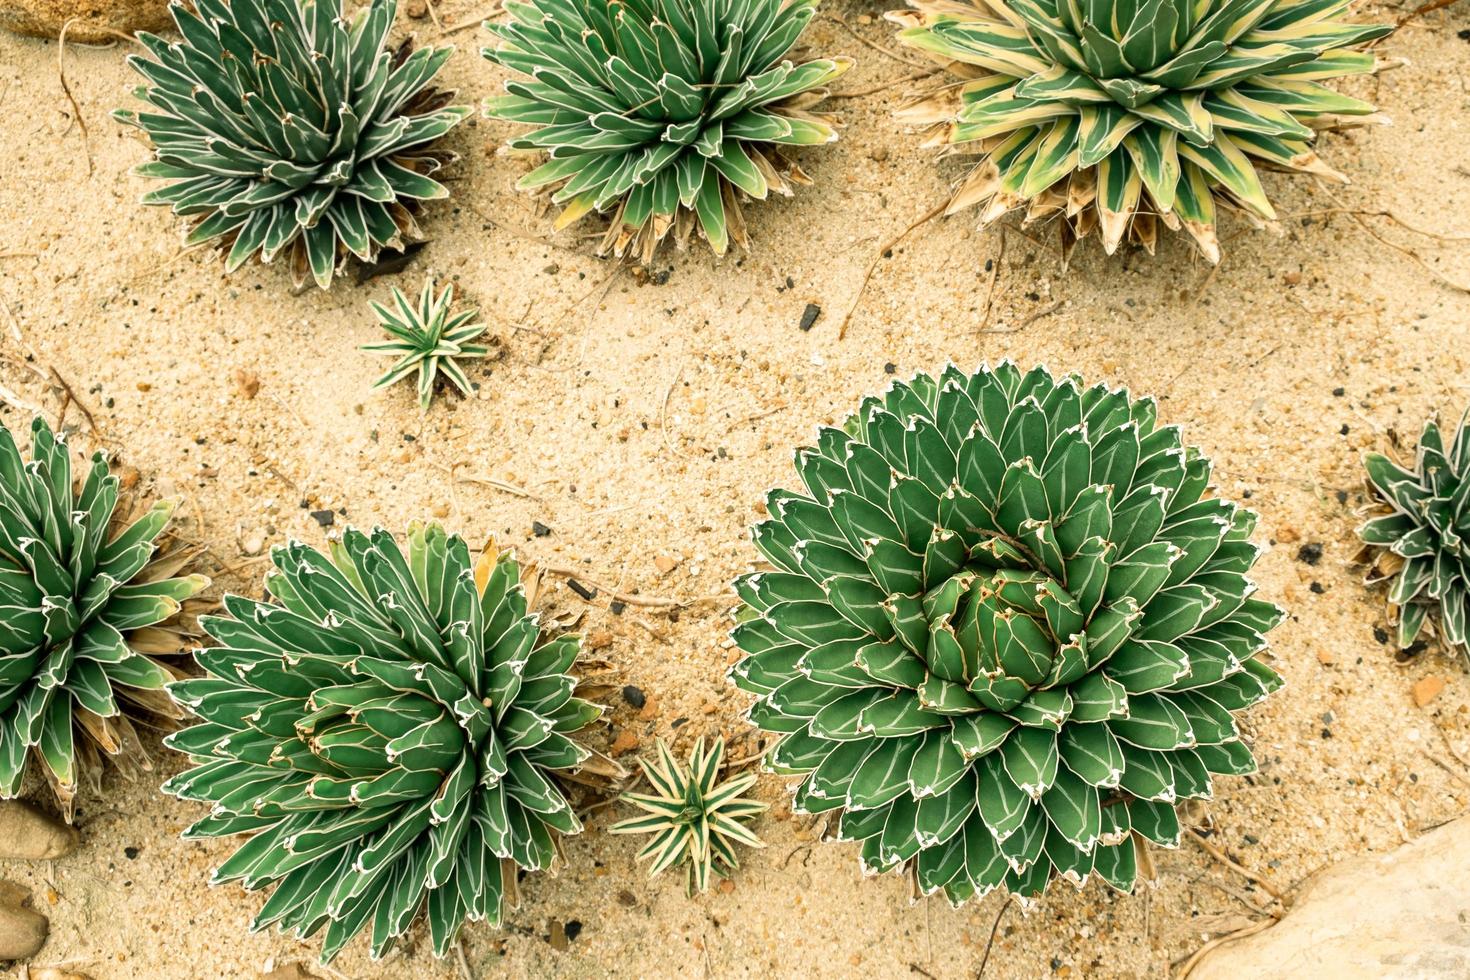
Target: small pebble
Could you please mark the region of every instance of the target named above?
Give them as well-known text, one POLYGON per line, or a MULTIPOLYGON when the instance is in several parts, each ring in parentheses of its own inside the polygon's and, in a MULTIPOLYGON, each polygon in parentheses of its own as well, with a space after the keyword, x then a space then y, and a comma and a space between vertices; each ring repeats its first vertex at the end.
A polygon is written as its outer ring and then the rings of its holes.
POLYGON ((325 510, 315 510, 310 512, 311 518, 324 528, 333 526, 335 522, 335 513, 331 510, 327 509, 325 510))
POLYGON ((799 321, 799 329, 804 332, 810 331, 822 312, 819 305, 812 303, 807 303, 799 321))
POLYGON ((611 746, 610 752, 613 757, 618 757, 638 749, 640 741, 636 733, 628 729, 624 729, 619 732, 611 746))
POLYGON ((1431 675, 1420 680, 1413 685, 1412 693, 1416 706, 1423 708, 1436 699, 1444 691, 1445 683, 1443 678, 1435 675, 1431 675))
POLYGON ((626 703, 635 709, 643 709, 647 703, 647 699, 643 691, 637 687, 632 685, 628 685, 622 688, 622 696, 626 703))
POLYGON ((1324 555, 1324 549, 1322 543, 1311 542, 1301 545, 1296 554, 1297 560, 1314 567, 1318 565, 1324 555))

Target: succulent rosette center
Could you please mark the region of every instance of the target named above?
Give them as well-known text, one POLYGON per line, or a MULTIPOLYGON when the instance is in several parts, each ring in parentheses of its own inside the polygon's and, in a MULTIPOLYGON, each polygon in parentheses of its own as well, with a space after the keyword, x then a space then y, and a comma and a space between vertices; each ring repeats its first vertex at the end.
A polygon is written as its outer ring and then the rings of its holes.
POLYGON ((1157 425, 1153 402, 1006 364, 968 376, 951 368, 938 379, 922 375, 865 404, 843 428, 823 429, 816 445, 796 455, 805 492, 772 491, 754 543, 771 566, 736 583, 744 604, 733 636, 746 655, 731 671, 737 685, 757 696, 750 719, 782 737, 767 760, 776 771, 802 776, 794 802, 805 812, 836 811, 838 836, 863 843, 863 865, 872 872, 909 867, 925 891, 943 890, 955 902, 1001 885, 1030 898, 1058 875, 1079 883, 1095 872, 1119 888, 1131 889, 1136 873, 1134 838, 1178 844, 1177 800, 1209 796, 1212 773, 1246 773, 1255 767, 1232 716, 1279 686, 1278 676, 1256 657, 1281 610, 1256 598, 1244 574, 1256 559, 1252 514, 1207 493, 1210 465, 1170 427, 1157 425))

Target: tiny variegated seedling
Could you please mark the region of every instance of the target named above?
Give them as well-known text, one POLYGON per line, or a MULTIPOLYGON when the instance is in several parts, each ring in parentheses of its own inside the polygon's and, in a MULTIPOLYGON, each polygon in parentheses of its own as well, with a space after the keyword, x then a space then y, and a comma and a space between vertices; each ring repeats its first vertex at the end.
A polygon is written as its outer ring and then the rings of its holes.
POLYGON ((738 867, 737 844, 757 848, 765 846, 747 824, 768 806, 742 796, 757 782, 757 773, 747 772, 721 780, 725 751, 725 740, 719 736, 707 749, 703 738, 696 740, 686 765, 679 762, 660 738, 657 744, 657 762, 638 761, 653 791, 649 794, 625 793, 619 799, 646 812, 610 827, 612 834, 650 834, 653 838, 639 851, 638 860, 651 860, 650 877, 681 864, 686 867, 686 895, 706 891, 714 877, 725 878, 738 867))
POLYGON ((770 518, 754 528, 755 547, 771 566, 736 582, 743 604, 733 636, 745 656, 731 669, 736 686, 756 696, 750 720, 780 738, 767 759, 774 771, 799 776, 794 808, 833 816, 838 838, 861 842, 861 864, 870 874, 906 868, 924 893, 942 890, 954 904, 1002 886, 1027 901, 1059 876, 1079 885, 1095 873, 1119 890, 1132 890, 1138 871, 1135 840, 1177 847, 1181 833, 1177 802, 1211 797, 1213 774, 1245 774, 1256 767, 1233 714, 1267 696, 1282 680, 1258 655, 1283 610, 1252 596, 1254 514, 1208 492, 1211 464, 1171 426, 1159 425, 1153 400, 1005 363, 968 374, 954 368, 895 385, 796 455, 803 491, 774 490, 766 499, 770 518))
POLYGON ((1387 597, 1397 625, 1397 644, 1404 649, 1437 630, 1446 647, 1470 658, 1470 498, 1470 411, 1466 412, 1448 443, 1436 419, 1425 422, 1413 467, 1408 469, 1381 453, 1371 453, 1364 460, 1374 516, 1358 530, 1364 545, 1357 559, 1368 566, 1368 583, 1392 582, 1387 597))
POLYGON ((612 215, 598 253, 630 254, 646 265, 668 235, 682 248, 697 227, 716 254, 724 254, 730 241, 749 246, 740 201, 792 194, 792 185, 811 181, 784 149, 826 144, 838 138, 829 116, 813 110, 827 95, 825 86, 851 67, 848 58, 820 59, 795 64, 787 57, 817 10, 817 0, 594 0, 510 0, 507 22, 486 25, 500 40, 484 57, 524 76, 505 83, 508 94, 486 102, 489 116, 537 127, 511 141, 511 148, 546 152, 551 158, 519 180, 521 190, 549 189, 552 202, 564 206, 555 224, 561 229, 593 211, 612 215))
POLYGON ((154 158, 134 172, 171 183, 144 196, 144 204, 163 205, 191 219, 186 244, 216 243, 225 255, 226 271, 234 271, 257 254, 263 263, 285 255, 298 288, 310 277, 324 290, 348 254, 372 263, 383 248, 397 248, 422 237, 414 215, 420 201, 446 197, 449 192, 431 176, 454 157, 437 142, 473 110, 449 104, 454 95, 428 87, 452 53, 450 48, 384 47, 397 8, 396 0, 373 0, 349 21, 339 0, 197 0, 170 5, 181 39, 172 41, 142 32, 138 38, 152 57, 130 56, 127 62, 148 81, 134 93, 149 109, 113 113, 118 120, 143 130, 154 147, 154 158))
POLYGON ((172 684, 171 692, 202 720, 168 739, 169 746, 187 753, 193 766, 166 782, 165 792, 213 805, 211 813, 184 831, 187 838, 244 837, 243 844, 214 872, 213 882, 241 881, 247 889, 273 888, 252 925, 257 930, 276 923, 303 938, 325 928, 322 958, 329 961, 358 932, 369 933, 374 958, 387 953, 423 914, 437 955, 446 955, 466 918, 499 924, 503 908, 514 902, 519 873, 550 868, 559 853, 559 836, 578 833, 582 826, 553 774, 594 764, 576 736, 602 709, 576 695, 579 637, 544 630, 535 612, 539 577, 490 546, 476 560, 463 539, 435 526, 413 525, 404 551, 389 532, 347 530, 326 555, 298 542, 272 550, 267 603, 227 595, 224 615, 203 620, 218 646, 196 653, 205 676, 172 684))
POLYGON ((416 372, 418 397, 422 409, 428 411, 438 379, 444 378, 468 398, 472 395, 472 385, 458 361, 486 357, 488 347, 469 343, 484 333, 486 326, 476 321, 479 309, 453 310, 454 286, 448 283, 436 297, 434 280, 430 278, 425 282, 416 306, 395 286, 392 291, 392 307, 373 302, 371 306, 381 326, 392 336, 392 340, 363 346, 362 350, 393 356, 399 359, 374 385, 375 389, 388 387, 416 372))
POLYGON ((164 691, 165 684, 183 675, 166 659, 186 655, 197 638, 195 598, 210 582, 202 574, 181 575, 198 553, 178 546, 166 532, 176 505, 162 500, 134 518, 127 494, 102 453, 93 454, 86 477, 75 479, 68 447, 38 416, 31 426, 30 461, 25 461, 9 429, 0 423, 0 797, 12 799, 22 791, 29 751, 34 753, 69 822, 79 778, 98 781, 101 754, 133 767, 149 768, 133 723, 168 726, 183 716, 164 691))
POLYGON ((1370 104, 1320 84, 1335 77, 1375 71, 1382 63, 1356 46, 1389 34, 1392 25, 1348 23, 1349 0, 908 0, 913 9, 888 15, 903 27, 899 40, 939 60, 960 79, 900 110, 902 119, 929 126, 930 143, 980 157, 949 200, 948 214, 978 206, 982 226, 1022 208, 1025 222, 1059 219, 1064 260, 1076 242, 1097 228, 1109 255, 1126 239, 1153 251, 1160 227, 1187 231, 1208 261, 1218 262, 1217 205, 1240 211, 1257 224, 1276 218, 1257 171, 1279 169, 1346 181, 1313 152, 1318 131, 1375 111, 1370 104))

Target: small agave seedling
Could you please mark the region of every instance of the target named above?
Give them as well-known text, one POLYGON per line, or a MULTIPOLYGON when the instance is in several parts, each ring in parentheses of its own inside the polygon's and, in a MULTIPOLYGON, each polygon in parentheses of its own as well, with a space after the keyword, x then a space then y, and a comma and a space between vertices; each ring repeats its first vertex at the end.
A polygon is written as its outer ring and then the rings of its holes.
POLYGON ((519 180, 520 189, 552 188, 552 202, 565 206, 555 224, 561 229, 594 210, 613 214, 598 254, 630 252, 646 265, 669 232, 682 248, 697 225, 716 254, 724 255, 730 240, 749 247, 740 199, 792 194, 791 184, 811 181, 781 148, 825 144, 837 138, 829 117, 811 110, 828 94, 824 87, 851 67, 848 58, 820 59, 795 65, 786 57, 816 12, 817 0, 629 0, 611 5, 604 0, 511 0, 508 23, 487 25, 502 43, 484 52, 487 59, 528 77, 507 82, 508 95, 487 101, 487 115, 538 127, 509 143, 514 149, 545 150, 551 159, 519 180))
POLYGON ((1177 801, 1211 796, 1212 774, 1251 773, 1255 764, 1232 716, 1280 686, 1280 677, 1257 656, 1283 612, 1255 597, 1246 575, 1256 558, 1252 513, 1208 494, 1211 464, 1172 427, 1158 425, 1154 401, 1005 363, 967 375, 954 368, 893 386, 795 457, 805 492, 778 490, 768 496, 769 519, 754 528, 755 546, 772 567, 736 582, 743 604, 733 636, 745 656, 731 669, 736 686, 756 696, 750 720, 782 738, 767 758, 775 772, 800 776, 795 808, 835 814, 838 839, 862 842, 861 861, 868 874, 907 868, 925 894, 941 889, 954 904, 1003 886, 1026 901, 1059 876, 1081 885, 1093 872, 1118 889, 1131 890, 1137 871, 1135 840, 1178 846, 1177 801))
POLYGON ((131 57, 127 61, 149 82, 134 93, 152 108, 143 112, 117 111, 114 118, 143 130, 155 148, 155 159, 134 172, 171 182, 145 196, 144 204, 165 205, 192 219, 186 244, 219 242, 230 272, 258 254, 263 263, 285 254, 298 288, 310 277, 325 290, 348 253, 371 263, 383 247, 396 248, 421 237, 414 215, 419 201, 447 197, 447 189, 431 176, 454 156, 434 144, 473 110, 448 104, 454 95, 427 87, 449 56, 451 48, 411 50, 410 41, 389 52, 383 45, 395 15, 396 0, 375 0, 348 22, 338 0, 200 0, 170 6, 182 39, 173 43, 145 32, 138 37, 153 58, 131 57))
POLYGON ((203 575, 178 575, 197 553, 171 545, 165 533, 176 505, 159 501, 134 521, 121 501, 122 490, 103 453, 93 454, 87 476, 76 485, 67 445, 38 417, 32 422, 31 460, 25 463, 10 431, 0 423, 0 798, 16 798, 23 786, 28 750, 33 750, 68 819, 79 777, 98 780, 99 751, 123 763, 149 768, 133 722, 156 725, 183 717, 163 689, 180 675, 158 658, 186 654, 196 636, 191 600, 210 583, 203 575))
POLYGON ((911 0, 914 11, 892 12, 902 41, 945 63, 961 79, 900 111, 907 121, 932 125, 930 142, 982 157, 958 186, 946 211, 979 206, 982 226, 1023 207, 1026 223, 1059 217, 1064 254, 1097 227, 1109 255, 1126 239, 1153 251, 1160 223, 1173 231, 1183 227, 1211 263, 1221 257, 1216 229, 1217 204, 1241 211, 1257 223, 1276 218, 1258 177, 1258 168, 1306 172, 1344 181, 1345 177, 1322 162, 1312 149, 1318 129, 1337 124, 1341 116, 1370 114, 1373 106, 1321 85, 1322 80, 1378 69, 1374 55, 1350 48, 1390 33, 1390 25, 1347 23, 1348 0, 911 0))
POLYGON ((435 297, 433 279, 425 283, 416 308, 396 286, 392 289, 393 309, 374 302, 370 304, 381 325, 395 340, 363 346, 364 351, 391 355, 400 358, 374 385, 375 389, 388 387, 416 372, 418 397, 423 410, 428 411, 437 381, 442 375, 466 397, 472 396, 471 384, 458 360, 486 357, 487 347, 468 343, 484 333, 486 326, 476 321, 477 307, 453 313, 454 286, 450 283, 435 297))
POLYGON ((488 550, 474 561, 465 542, 435 526, 411 526, 406 554, 388 532, 348 530, 326 555, 298 542, 274 550, 266 584, 274 603, 226 596, 227 617, 205 618, 204 627, 222 645, 195 654, 208 676, 177 682, 169 690, 203 720, 168 739, 194 766, 165 783, 165 792, 214 805, 211 813, 186 830, 186 838, 248 837, 214 874, 213 882, 240 880, 250 890, 274 885, 252 928, 278 924, 304 937, 326 927, 322 958, 327 962, 358 932, 369 932, 373 956, 383 956, 424 912, 437 955, 448 952, 465 918, 499 924, 503 906, 514 902, 518 870, 546 870, 559 854, 559 835, 579 833, 581 824, 552 774, 593 763, 574 735, 599 716, 601 708, 575 695, 579 639, 571 633, 549 638, 534 613, 538 582, 507 552, 488 550))
POLYGON ((1369 566, 1368 583, 1393 582, 1387 597, 1398 623, 1398 645, 1407 648, 1428 630, 1431 613, 1438 611, 1439 628, 1446 646, 1470 657, 1470 490, 1470 414, 1465 413, 1448 447, 1436 419, 1427 421, 1422 432, 1415 466, 1408 470, 1379 452, 1365 459, 1368 486, 1376 515, 1358 530, 1365 545, 1357 558, 1369 566))
POLYGON ((742 797, 758 778, 752 771, 720 781, 725 749, 724 738, 717 738, 707 751, 703 737, 692 748, 687 766, 679 763, 662 740, 657 743, 659 760, 653 764, 638 760, 654 792, 650 794, 625 793, 619 798, 646 812, 642 815, 619 822, 609 829, 612 834, 642 833, 655 835, 638 853, 638 860, 651 859, 650 877, 682 863, 686 866, 686 895, 708 890, 712 875, 723 878, 738 867, 736 844, 759 848, 765 846, 746 824, 768 806, 742 797))

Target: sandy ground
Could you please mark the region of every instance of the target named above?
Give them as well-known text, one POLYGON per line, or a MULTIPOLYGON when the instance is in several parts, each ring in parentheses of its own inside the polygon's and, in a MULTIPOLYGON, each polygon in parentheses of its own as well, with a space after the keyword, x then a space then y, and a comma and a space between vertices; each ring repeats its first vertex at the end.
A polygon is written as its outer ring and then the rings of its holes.
MULTIPOLYGON (((558 584, 550 601, 608 634, 618 682, 647 692, 645 718, 618 698, 596 740, 742 732, 741 697, 724 683, 726 604, 609 612, 605 587, 682 600, 718 595, 756 557, 745 531, 766 488, 793 480, 790 451, 897 375, 1007 356, 1151 391, 1216 462, 1221 493, 1250 499, 1274 548, 1257 567, 1262 593, 1293 612, 1272 639, 1289 688, 1248 715, 1262 772, 1218 783, 1216 800, 1190 814, 1234 860, 1282 890, 1343 855, 1387 849, 1467 808, 1468 683, 1460 663, 1433 648, 1402 663, 1379 638, 1385 608, 1349 568, 1363 450, 1413 439, 1431 409, 1457 414, 1468 399, 1470 296, 1436 278, 1470 283, 1470 248, 1347 211, 1392 212, 1424 232, 1470 233, 1470 15, 1463 4, 1412 25, 1382 46, 1413 65, 1352 86, 1375 97, 1396 125, 1328 138, 1325 155, 1357 180, 1332 196, 1310 182, 1270 178, 1281 235, 1227 223, 1225 263, 1213 272, 1175 239, 1154 259, 1081 247, 1064 277, 1050 235, 980 234, 968 218, 927 224, 881 264, 842 341, 836 331, 877 248, 940 200, 956 171, 940 167, 889 117, 915 68, 873 48, 892 42, 878 4, 833 1, 807 36, 815 51, 858 57, 842 88, 886 90, 841 102, 843 141, 803 159, 817 186, 748 210, 754 251, 718 262, 703 249, 665 255, 649 278, 617 273, 572 233, 549 239, 549 223, 511 185, 529 163, 499 151, 511 128, 482 121, 457 131, 454 198, 425 217, 433 241, 404 275, 292 297, 284 268, 250 266, 227 278, 204 254, 179 255, 179 225, 167 212, 135 206, 145 182, 126 173, 146 148, 106 117, 135 84, 118 49, 68 49, 67 74, 89 130, 92 164, 57 75, 56 45, 0 36, 0 335, 13 355, 13 328, 93 409, 101 435, 151 491, 188 499, 184 532, 209 544, 218 587, 258 594, 262 564, 245 553, 251 538, 325 540, 309 510, 333 508, 339 523, 402 525, 432 513, 476 541, 488 535, 605 588, 590 604, 558 584), (409 389, 370 393, 383 362, 356 349, 377 337, 367 303, 432 272, 453 277, 490 322, 499 357, 474 372, 479 397, 420 413, 409 389), (1448 682, 1435 701, 1417 708, 1410 689, 1428 676, 1448 682), (808 302, 824 311, 808 333, 797 328, 808 302), (469 478, 482 476, 525 488, 517 497, 469 478), (235 382, 241 372, 260 379, 253 400, 235 382)), ((757 794, 778 804, 758 827, 771 846, 750 858, 731 889, 688 902, 675 875, 649 882, 633 860, 636 842, 602 833, 618 809, 598 812, 558 875, 531 877, 504 930, 468 926, 465 951, 474 975, 974 976, 1003 901, 998 894, 956 912, 938 898, 913 904, 902 879, 862 880, 853 846, 812 843, 813 829, 788 813, 783 785, 767 776, 757 794)), ((53 865, 0 868, 36 890, 54 931, 36 964, 67 962, 97 977, 252 977, 272 964, 315 959, 316 944, 246 930, 263 897, 204 882, 229 845, 180 842, 176 833, 202 810, 155 793, 180 760, 156 747, 157 771, 136 784, 108 775, 105 796, 80 800, 81 851, 53 865)), ((1212 935, 1246 924, 1268 895, 1188 841, 1180 852, 1155 852, 1162 883, 1131 896, 1059 886, 1037 912, 1007 911, 996 933, 986 977, 1160 975, 1212 935)), ((334 964, 347 977, 453 977, 422 940, 376 965, 356 943, 334 964)), ((485 37, 462 29, 446 76, 472 102, 496 90, 503 76, 476 55, 485 37)), ((30 374, 5 363, 0 380, 25 399, 58 405, 30 374)), ((454 0, 438 10, 446 26, 469 20, 484 5, 454 0)), ((408 25, 430 40, 439 32, 424 19, 408 25)))

